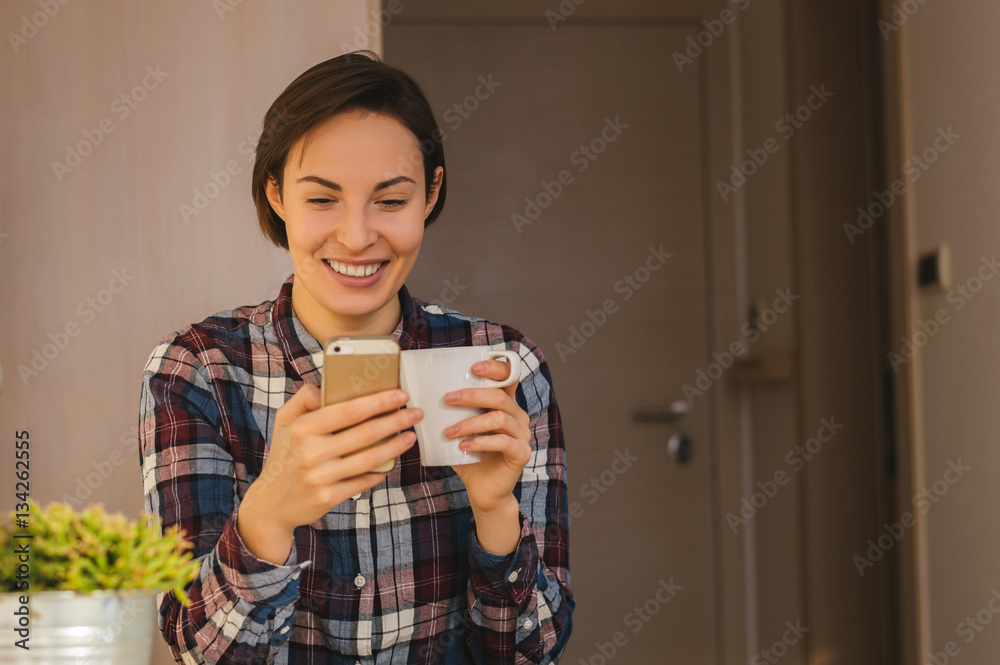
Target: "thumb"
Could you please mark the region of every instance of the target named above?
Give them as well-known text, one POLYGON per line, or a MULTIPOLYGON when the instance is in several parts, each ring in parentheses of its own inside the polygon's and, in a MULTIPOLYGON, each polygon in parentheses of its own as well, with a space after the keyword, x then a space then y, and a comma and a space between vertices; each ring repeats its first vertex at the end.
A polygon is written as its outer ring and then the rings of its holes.
POLYGON ((311 384, 305 384, 282 406, 277 410, 275 422, 275 429, 284 428, 306 413, 319 409, 321 405, 321 397, 319 389, 311 384))

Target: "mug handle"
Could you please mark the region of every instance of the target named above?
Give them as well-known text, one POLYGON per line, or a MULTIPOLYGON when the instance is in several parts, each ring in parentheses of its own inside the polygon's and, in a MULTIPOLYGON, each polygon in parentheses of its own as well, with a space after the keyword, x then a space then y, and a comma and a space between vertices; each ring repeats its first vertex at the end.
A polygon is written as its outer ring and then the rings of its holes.
POLYGON ((499 381, 491 379, 482 378, 482 387, 507 387, 517 382, 520 377, 520 372, 521 358, 517 352, 508 350, 491 350, 484 351, 482 356, 483 360, 492 359, 499 357, 505 357, 511 369, 509 375, 505 380, 499 381))

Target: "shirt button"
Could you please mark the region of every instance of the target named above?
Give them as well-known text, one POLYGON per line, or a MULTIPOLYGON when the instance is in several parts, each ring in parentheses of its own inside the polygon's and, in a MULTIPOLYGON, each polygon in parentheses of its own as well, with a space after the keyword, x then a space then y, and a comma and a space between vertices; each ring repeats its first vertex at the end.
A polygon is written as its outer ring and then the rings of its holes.
POLYGON ((353 500, 357 500, 361 497, 361 493, 358 493, 352 496, 352 498, 353 500))
POLYGON ((283 626, 279 632, 281 634, 285 634, 289 631, 289 627, 287 626, 283 626))
POLYGON ((518 575, 517 571, 513 571, 508 577, 509 582, 513 583, 517 580, 518 576, 518 575))
POLYGON ((354 582, 357 588, 360 589, 365 585, 366 581, 365 577, 359 573, 354 580, 354 582))
POLYGON ((531 629, 533 623, 530 619, 526 619, 523 624, 524 629, 531 629))

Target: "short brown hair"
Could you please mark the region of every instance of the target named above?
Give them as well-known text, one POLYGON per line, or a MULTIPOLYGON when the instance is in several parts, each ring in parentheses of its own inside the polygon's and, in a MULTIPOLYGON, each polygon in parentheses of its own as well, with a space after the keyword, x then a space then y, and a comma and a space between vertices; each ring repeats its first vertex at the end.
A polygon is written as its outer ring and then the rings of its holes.
MULTIPOLYGON (((393 118, 407 128, 416 138, 422 152, 427 198, 431 194, 434 170, 445 163, 441 132, 425 95, 417 83, 406 73, 384 63, 371 51, 357 51, 338 56, 314 66, 295 79, 275 100, 264 117, 262 134, 258 142, 252 177, 252 192, 261 231, 275 245, 287 249, 288 243, 284 222, 273 210, 266 196, 266 186, 269 179, 275 180, 280 193, 282 189, 285 163, 293 146, 325 120, 339 113, 358 110, 393 118)), ((437 202, 425 221, 425 227, 438 218, 445 201, 447 170, 439 182, 437 202)))

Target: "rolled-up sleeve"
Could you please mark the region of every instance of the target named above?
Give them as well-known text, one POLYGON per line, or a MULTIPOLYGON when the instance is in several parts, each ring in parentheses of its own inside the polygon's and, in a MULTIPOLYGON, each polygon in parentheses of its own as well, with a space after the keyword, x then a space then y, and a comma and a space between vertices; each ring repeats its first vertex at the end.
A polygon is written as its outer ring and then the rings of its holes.
POLYGON ((560 417, 553 393, 549 369, 540 351, 524 337, 506 346, 520 354, 522 363, 517 401, 530 417, 532 455, 515 490, 519 500, 521 528, 520 539, 514 551, 506 556, 492 555, 481 548, 472 529, 470 547, 470 578, 467 592, 472 631, 470 646, 475 662, 485 665, 504 663, 546 664, 558 662, 569 638, 575 601, 571 587, 568 563, 568 519, 565 451, 560 417))
POLYGON ((171 592, 161 595, 158 626, 178 663, 269 663, 291 632, 301 572, 310 562, 297 563, 295 546, 283 566, 257 559, 246 547, 237 531, 237 502, 234 454, 222 434, 221 419, 211 378, 197 355, 174 340, 159 344, 151 355, 144 371, 140 402, 140 460, 146 511, 161 517, 163 529, 178 525, 194 545, 194 555, 202 562, 198 577, 185 589, 191 602, 185 608, 171 592))

